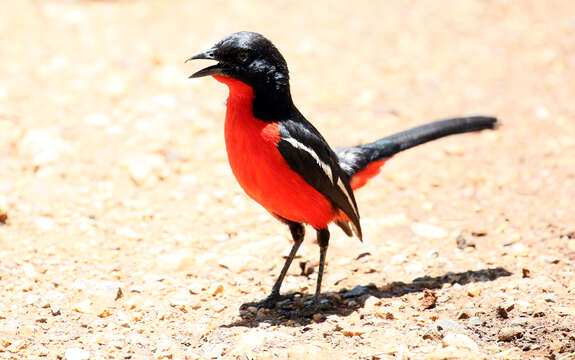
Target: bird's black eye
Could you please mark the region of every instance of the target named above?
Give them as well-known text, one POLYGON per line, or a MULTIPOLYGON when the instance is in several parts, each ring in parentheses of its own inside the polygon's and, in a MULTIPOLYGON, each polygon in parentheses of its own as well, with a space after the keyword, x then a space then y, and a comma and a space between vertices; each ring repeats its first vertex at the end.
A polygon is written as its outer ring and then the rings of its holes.
POLYGON ((249 55, 248 51, 240 51, 236 56, 237 60, 241 63, 244 63, 248 61, 249 59, 249 55))

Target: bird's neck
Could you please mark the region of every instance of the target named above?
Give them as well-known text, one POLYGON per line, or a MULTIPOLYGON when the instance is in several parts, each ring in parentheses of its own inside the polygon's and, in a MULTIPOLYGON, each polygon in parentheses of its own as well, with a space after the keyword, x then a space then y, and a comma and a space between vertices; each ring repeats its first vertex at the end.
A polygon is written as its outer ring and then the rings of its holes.
POLYGON ((228 77, 215 75, 215 79, 227 85, 229 89, 229 96, 227 106, 250 108, 254 117, 265 122, 272 122, 284 119, 289 119, 294 107, 289 89, 289 85, 278 88, 267 85, 253 87, 239 80, 228 77))

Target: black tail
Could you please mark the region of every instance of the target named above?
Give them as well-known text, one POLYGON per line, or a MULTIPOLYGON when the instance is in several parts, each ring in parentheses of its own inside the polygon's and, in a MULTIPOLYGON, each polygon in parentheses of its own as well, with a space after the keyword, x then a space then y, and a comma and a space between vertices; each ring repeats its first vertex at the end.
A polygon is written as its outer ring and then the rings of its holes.
POLYGON ((434 122, 407 130, 381 139, 372 143, 362 145, 343 148, 338 148, 335 150, 342 168, 347 174, 351 176, 365 168, 370 163, 388 158, 399 152, 436 139, 450 135, 496 128, 497 123, 497 119, 493 117, 477 116, 449 119, 434 122))

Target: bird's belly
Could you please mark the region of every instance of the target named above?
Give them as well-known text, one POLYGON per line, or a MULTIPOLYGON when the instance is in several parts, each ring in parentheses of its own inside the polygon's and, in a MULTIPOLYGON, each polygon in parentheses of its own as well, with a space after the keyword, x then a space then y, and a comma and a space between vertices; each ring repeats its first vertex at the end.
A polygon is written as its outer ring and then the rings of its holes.
POLYGON ((285 161, 277 149, 277 143, 279 139, 279 129, 277 123, 266 123, 253 117, 248 121, 244 118, 240 121, 226 117, 226 147, 231 168, 239 184, 248 195, 271 213, 291 221, 307 223, 316 228, 324 228, 334 219, 335 213, 329 200, 311 186, 297 173, 293 171, 285 161))

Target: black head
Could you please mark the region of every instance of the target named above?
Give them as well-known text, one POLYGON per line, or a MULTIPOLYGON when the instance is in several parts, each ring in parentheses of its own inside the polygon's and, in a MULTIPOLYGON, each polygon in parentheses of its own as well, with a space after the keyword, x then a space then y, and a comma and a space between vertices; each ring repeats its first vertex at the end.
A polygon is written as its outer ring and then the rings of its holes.
POLYGON ((232 34, 223 39, 210 49, 199 53, 186 60, 207 59, 218 61, 218 63, 203 69, 193 74, 189 78, 194 78, 212 75, 217 75, 229 77, 239 80, 251 86, 254 90, 269 91, 289 92, 289 75, 286 61, 274 45, 262 35, 245 31, 232 34))

